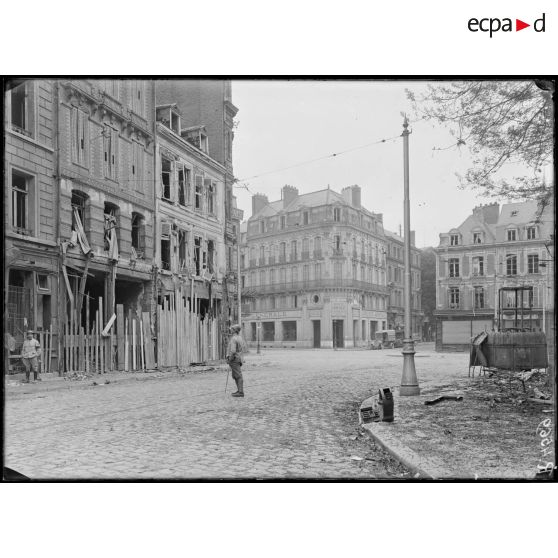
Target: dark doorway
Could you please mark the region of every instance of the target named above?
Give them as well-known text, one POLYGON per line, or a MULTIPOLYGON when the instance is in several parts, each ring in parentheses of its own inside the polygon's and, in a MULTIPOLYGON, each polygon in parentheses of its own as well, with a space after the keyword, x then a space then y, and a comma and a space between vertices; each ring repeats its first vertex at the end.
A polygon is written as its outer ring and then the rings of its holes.
POLYGON ((321 346, 321 321, 319 320, 312 320, 313 326, 313 347, 316 348, 320 348, 321 346))
POLYGON ((343 320, 333 320, 333 325, 332 329, 333 333, 333 348, 344 348, 344 335, 343 320))

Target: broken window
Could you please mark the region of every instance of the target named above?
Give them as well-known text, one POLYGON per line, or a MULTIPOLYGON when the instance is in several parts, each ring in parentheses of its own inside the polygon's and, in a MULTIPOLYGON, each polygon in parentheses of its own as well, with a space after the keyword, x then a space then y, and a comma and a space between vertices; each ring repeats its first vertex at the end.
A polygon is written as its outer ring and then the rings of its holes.
POLYGON ((162 157, 161 168, 162 195, 162 199, 169 201, 171 200, 171 185, 172 165, 171 160, 165 157, 162 157))
POLYGON ((141 214, 134 212, 132 214, 132 252, 135 257, 140 258, 145 258, 145 220, 141 214))
POLYGON ((161 268, 164 270, 171 270, 171 242, 170 238, 171 234, 171 228, 170 223, 163 222, 161 225, 161 240, 160 244, 161 250, 161 268))
POLYGON ((482 233, 480 232, 474 232, 473 235, 473 244, 481 244, 482 242, 482 233))
POLYGON ((203 183, 203 175, 195 175, 195 194, 194 207, 198 210, 202 210, 203 183))
POLYGON ((179 114, 175 111, 171 110, 170 113, 171 113, 170 126, 171 130, 180 135, 180 118, 179 114))
POLYGON ((178 248, 179 270, 182 272, 187 270, 188 262, 188 232, 183 230, 179 230, 178 235, 178 248))
POLYGON ((118 206, 108 202, 105 202, 104 207, 104 250, 109 252, 109 257, 112 259, 118 259, 118 236, 119 232, 118 221, 118 206))
POLYGON ((206 196, 207 200, 206 206, 208 214, 215 215, 215 191, 216 193, 215 183, 210 179, 205 179, 204 182, 206 196))
POLYGON ((210 273, 214 273, 215 256, 215 252, 214 241, 212 240, 208 240, 207 243, 207 254, 208 252, 207 261, 207 266, 208 270, 210 273))
POLYGON ((178 201, 181 205, 185 205, 190 203, 190 169, 180 164, 178 172, 178 201))
POLYGON ((8 113, 10 117, 10 122, 12 130, 30 137, 34 136, 33 81, 24 81, 9 91, 9 98, 10 108, 8 113))
POLYGON ((201 244, 202 240, 201 237, 196 236, 194 239, 194 258, 195 270, 195 274, 199 276, 201 273, 201 244))
POLYGON ((32 206, 34 185, 34 181, 33 177, 17 170, 13 169, 11 177, 12 187, 12 227, 14 231, 20 234, 28 235, 32 234, 32 217, 33 213, 32 206))

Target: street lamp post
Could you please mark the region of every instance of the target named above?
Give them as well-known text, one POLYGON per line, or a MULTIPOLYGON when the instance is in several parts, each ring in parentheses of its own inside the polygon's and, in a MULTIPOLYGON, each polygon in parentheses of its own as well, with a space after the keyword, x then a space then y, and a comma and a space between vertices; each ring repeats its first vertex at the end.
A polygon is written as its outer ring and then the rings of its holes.
POLYGON ((404 291, 405 297, 404 318, 404 337, 402 353, 404 358, 403 367, 403 371, 400 389, 400 395, 404 396, 419 395, 420 393, 415 367, 414 356, 415 352, 411 326, 411 264, 410 213, 409 186, 409 136, 411 132, 408 129, 408 121, 405 115, 403 126, 404 176, 404 265, 405 269, 404 278, 404 291))

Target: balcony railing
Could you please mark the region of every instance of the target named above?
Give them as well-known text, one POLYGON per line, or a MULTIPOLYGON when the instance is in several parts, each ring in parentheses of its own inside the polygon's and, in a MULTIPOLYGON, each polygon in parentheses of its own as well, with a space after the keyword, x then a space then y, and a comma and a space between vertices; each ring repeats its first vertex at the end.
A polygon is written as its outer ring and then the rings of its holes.
POLYGON ((319 290, 329 288, 347 288, 380 294, 384 294, 388 291, 385 286, 352 279, 325 279, 317 280, 305 280, 290 282, 271 283, 264 285, 250 286, 243 289, 243 294, 253 296, 259 294, 263 294, 284 292, 306 290, 319 290))
POLYGON ((282 263, 286 263, 286 256, 284 255, 280 255, 279 257, 279 261, 280 265, 282 263))
POLYGON ((302 260, 309 260, 309 251, 302 251, 301 256, 302 260))
POLYGON ((315 251, 314 249, 313 255, 314 259, 322 259, 323 257, 322 250, 320 249, 316 249, 315 251))
POLYGON ((269 265, 274 265, 276 261, 276 260, 275 256, 269 256, 269 260, 268 261, 269 265))
POLYGON ((332 255, 335 256, 339 257, 340 256, 344 256, 343 251, 341 248, 333 248, 332 251, 332 255))

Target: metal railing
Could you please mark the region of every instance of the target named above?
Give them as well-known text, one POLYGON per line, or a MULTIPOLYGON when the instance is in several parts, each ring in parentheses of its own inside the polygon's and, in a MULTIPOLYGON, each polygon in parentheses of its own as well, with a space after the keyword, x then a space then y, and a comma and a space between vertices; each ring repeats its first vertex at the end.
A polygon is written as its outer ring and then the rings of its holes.
POLYGON ((352 279, 325 279, 317 280, 305 280, 290 282, 286 282, 270 283, 265 285, 251 286, 243 289, 243 294, 250 295, 266 294, 284 292, 306 290, 319 290, 329 288, 348 288, 381 294, 385 294, 387 290, 385 286, 352 279))

